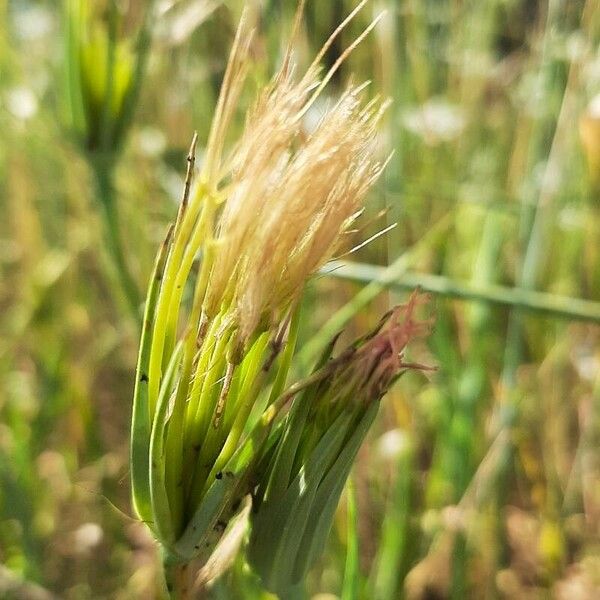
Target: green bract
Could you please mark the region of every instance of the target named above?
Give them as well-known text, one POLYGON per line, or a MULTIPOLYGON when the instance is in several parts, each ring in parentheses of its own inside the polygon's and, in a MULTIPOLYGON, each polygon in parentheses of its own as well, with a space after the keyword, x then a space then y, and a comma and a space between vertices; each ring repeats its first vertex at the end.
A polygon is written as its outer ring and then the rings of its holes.
POLYGON ((313 373, 315 380, 294 399, 292 410, 277 432, 278 439, 267 469, 263 474, 255 496, 255 512, 252 518, 252 529, 248 554, 249 560, 268 588, 286 598, 293 587, 302 581, 308 569, 321 554, 331 526, 335 510, 357 453, 377 412, 380 400, 390 386, 406 368, 414 366, 403 362, 402 353, 408 341, 423 332, 427 324, 415 322, 413 314, 418 298, 414 295, 407 307, 398 307, 383 319, 377 329, 368 336, 360 339, 335 358, 331 358, 332 346, 326 352, 313 373))
POLYGON ((134 92, 134 72, 136 68, 136 58, 130 47, 129 40, 118 38, 117 25, 118 16, 115 8, 109 10, 108 23, 103 22, 93 14, 93 5, 87 0, 66 0, 66 18, 67 50, 66 63, 68 68, 67 77, 68 115, 69 125, 85 149, 91 152, 113 152, 122 139, 128 117, 126 113, 131 96, 134 92))
POLYGON ((166 285, 165 273, 169 255, 174 251, 172 227, 158 256, 147 299, 135 387, 131 445, 131 463, 134 507, 140 518, 146 522, 167 553, 170 561, 185 563, 199 556, 207 557, 213 549, 231 516, 254 484, 253 473, 266 444, 271 425, 277 412, 273 407, 251 420, 250 413, 257 402, 269 400, 261 392, 271 382, 271 399, 278 396, 284 383, 294 345, 297 319, 291 325, 286 321, 282 329, 288 337, 284 352, 280 333, 272 339, 267 332, 257 335, 229 377, 227 357, 232 348, 231 333, 224 325, 222 316, 217 317, 207 329, 201 351, 196 350, 196 339, 188 336, 169 352, 156 403, 150 404, 150 383, 152 344, 160 318, 158 310, 161 286, 166 285), (192 339, 191 362, 186 362, 185 343, 192 339), (219 403, 227 393, 227 403, 219 410, 219 403), (198 374, 191 382, 192 365, 198 374))

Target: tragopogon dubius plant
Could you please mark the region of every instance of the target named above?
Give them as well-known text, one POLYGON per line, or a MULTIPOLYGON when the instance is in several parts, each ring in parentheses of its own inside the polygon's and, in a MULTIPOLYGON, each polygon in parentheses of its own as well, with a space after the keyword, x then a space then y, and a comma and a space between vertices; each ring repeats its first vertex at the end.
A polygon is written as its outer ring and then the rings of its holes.
MULTIPOLYGON (((361 211, 366 196, 386 163, 377 158, 378 128, 387 103, 377 98, 366 101, 365 84, 350 84, 309 133, 304 129, 304 117, 347 55, 377 23, 373 22, 324 74, 318 64, 339 33, 364 5, 362 1, 329 39, 303 75, 298 75, 289 45, 279 71, 257 97, 246 117, 244 130, 231 151, 225 153, 225 140, 248 69, 252 34, 244 18, 237 30, 200 170, 194 174, 195 138, 188 159, 188 174, 179 212, 160 250, 148 292, 135 389, 131 446, 133 500, 136 511, 163 548, 168 587, 173 594, 187 598, 193 586, 190 562, 202 563, 201 582, 223 570, 215 562, 215 546, 224 539, 241 538, 239 522, 231 523, 244 498, 254 494, 260 507, 255 516, 250 558, 267 585, 280 592, 297 582, 320 549, 354 456, 374 416, 378 402, 396 376, 408 367, 400 356, 409 339, 422 330, 412 317, 416 300, 386 316, 378 330, 326 364, 320 364, 308 378, 286 388, 296 344, 300 296, 309 277, 332 257, 361 211), (301 504, 304 517, 312 515, 323 501, 328 506, 315 531, 288 514, 295 501, 301 504), (272 543, 281 559, 290 561, 290 571, 276 575, 260 545, 272 543), (274 536, 268 521, 276 516, 286 526, 274 536), (295 484, 308 469, 312 475, 307 488, 295 484), (302 540, 302 547, 288 548, 290 534, 302 540), (182 301, 186 287, 192 291, 189 307, 182 301), (293 403, 288 418, 283 412, 293 403)), ((297 30, 302 12, 300 7, 294 24, 297 30)))

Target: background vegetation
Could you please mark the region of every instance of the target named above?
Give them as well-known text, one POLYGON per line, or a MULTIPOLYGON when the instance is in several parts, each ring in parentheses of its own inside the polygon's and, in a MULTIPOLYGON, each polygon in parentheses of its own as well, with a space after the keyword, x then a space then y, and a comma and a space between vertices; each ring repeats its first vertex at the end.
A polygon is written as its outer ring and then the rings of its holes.
MULTIPOLYGON (((382 8, 388 15, 347 63, 334 84, 341 87, 351 72, 394 100, 381 144, 396 151, 363 219, 356 243, 395 222, 399 226, 348 257, 361 265, 336 265, 310 283, 305 303, 303 360, 308 361, 320 339, 335 331, 364 304, 351 321, 354 334, 373 324, 384 310, 417 284, 432 291, 436 323, 429 341, 412 355, 439 368, 427 381, 422 374, 407 374, 383 403, 377 423, 361 453, 337 517, 326 555, 307 581, 308 596, 393 600, 397 598, 554 598, 584 600, 600 597, 600 90, 600 8, 595 0, 374 0, 328 56, 330 62, 382 8), (385 291, 373 279, 392 284, 385 291)), ((129 516, 128 430, 139 327, 131 294, 142 291, 166 223, 175 216, 185 172, 185 157, 194 129, 199 133, 199 160, 242 1, 157 1, 151 25, 154 39, 134 121, 111 173, 118 238, 111 239, 96 156, 77 136, 68 109, 67 27, 61 4, 50 0, 0 0, 0 562, 0 598, 160 598, 160 571, 154 546, 144 527, 129 516), (116 243, 122 245, 123 264, 114 258, 116 243)), ((265 0, 251 4, 261 25, 254 49, 256 63, 246 101, 277 65, 295 7, 292 1, 265 0)), ((311 0, 297 56, 305 62, 356 2, 311 0)), ((133 52, 148 1, 119 2, 123 12, 113 31, 133 52)), ((258 583, 239 565, 214 591, 214 598, 262 598, 258 583)), ((102 2, 96 2, 98 27, 109 27, 102 2)))

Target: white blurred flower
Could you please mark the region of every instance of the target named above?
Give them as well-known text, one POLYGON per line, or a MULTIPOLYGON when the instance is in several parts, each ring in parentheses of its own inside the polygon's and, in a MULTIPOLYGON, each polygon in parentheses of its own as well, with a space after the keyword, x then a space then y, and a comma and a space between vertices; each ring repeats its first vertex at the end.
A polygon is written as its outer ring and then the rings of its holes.
POLYGON ((102 528, 96 523, 89 522, 81 525, 74 533, 74 546, 77 553, 84 554, 90 551, 101 542, 104 534, 102 528))
POLYGON ((13 23, 16 34, 21 40, 28 41, 32 41, 43 37, 51 32, 53 24, 52 14, 49 9, 41 6, 33 6, 15 11, 13 19, 13 23))
POLYGON ((150 157, 156 157, 161 155, 165 151, 167 144, 166 136, 160 129, 148 126, 140 129, 138 136, 138 141, 139 147, 143 154, 150 157))
POLYGON ((593 348, 585 344, 576 348, 572 354, 572 358, 573 364, 580 378, 587 381, 592 382, 596 379, 600 370, 600 361, 593 348))
POLYGON ((600 119, 600 94, 593 97, 588 106, 587 112, 589 116, 594 119, 600 119))
POLYGON ((407 435, 402 429, 393 429, 385 433, 377 440, 376 447, 376 454, 382 459, 388 461, 392 461, 408 450, 410 443, 407 435))
POLYGON ((7 91, 5 98, 6 107, 15 117, 21 120, 27 120, 34 116, 38 109, 38 102, 36 96, 29 88, 23 87, 16 87, 7 91))
POLYGON ((451 104, 442 98, 431 99, 421 106, 406 113, 403 118, 403 125, 410 131, 422 137, 427 145, 435 145, 455 139, 462 133, 466 125, 466 118, 460 107, 451 104))

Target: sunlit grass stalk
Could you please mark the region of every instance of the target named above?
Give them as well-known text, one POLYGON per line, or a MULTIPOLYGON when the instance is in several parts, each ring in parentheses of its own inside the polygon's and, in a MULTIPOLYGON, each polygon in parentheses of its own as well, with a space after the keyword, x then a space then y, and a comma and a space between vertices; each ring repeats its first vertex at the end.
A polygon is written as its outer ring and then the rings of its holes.
MULTIPOLYGON (((489 384, 488 377, 489 363, 493 355, 493 340, 485 333, 493 326, 491 305, 478 303, 470 306, 467 315, 467 325, 470 344, 458 382, 454 420, 459 421, 461 426, 453 427, 454 437, 451 441, 457 452, 461 464, 455 472, 457 491, 462 498, 475 472, 478 462, 477 457, 479 422, 480 416, 485 407, 486 392, 489 384)), ((504 234, 504 224, 499 214, 490 211, 485 217, 479 249, 474 263, 471 280, 474 285, 484 287, 495 282, 499 276, 498 267, 504 234)), ((453 561, 453 597, 459 599, 472 588, 468 577, 470 549, 467 544, 467 531, 460 531, 455 541, 453 561)))
POLYGON ((394 279, 390 279, 386 267, 356 262, 333 261, 321 270, 322 275, 368 284, 382 284, 387 289, 400 291, 418 288, 443 298, 452 298, 489 306, 498 305, 520 310, 535 315, 600 324, 600 303, 572 296, 568 296, 517 287, 509 287, 483 281, 461 281, 448 276, 406 271, 394 279))
POLYGON ((360 573, 359 556, 358 512, 356 488, 353 481, 350 477, 346 490, 347 530, 346 541, 346 559, 345 563, 343 584, 341 596, 341 600, 356 600, 359 596, 360 573))
POLYGON ((401 595, 400 589, 405 576, 411 564, 411 557, 419 545, 412 532, 415 524, 410 522, 415 510, 416 483, 414 479, 415 466, 415 452, 412 440, 408 440, 405 447, 401 451, 393 465, 393 473, 395 477, 394 485, 388 498, 376 560, 372 570, 370 585, 371 593, 374 600, 383 600, 401 595))
MULTIPOLYGON (((524 199, 521 220, 522 239, 524 251, 516 278, 519 287, 532 290, 537 286, 549 242, 548 227, 555 214, 555 189, 552 182, 560 169, 560 159, 565 133, 571 125, 573 108, 572 97, 577 71, 575 64, 571 63, 565 85, 552 86, 560 92, 555 112, 551 114, 553 129, 552 143, 548 153, 542 135, 544 122, 538 119, 531 144, 534 158, 542 157, 547 160, 544 176, 535 202, 524 199)), ((524 314, 522 310, 516 309, 510 312, 506 336, 506 342, 501 380, 501 391, 495 425, 498 431, 505 429, 511 431, 519 416, 521 400, 517 382, 517 370, 523 359, 525 348, 524 314)), ((549 2, 543 35, 538 77, 538 85, 542 88, 556 79, 556 74, 552 71, 551 38, 555 25, 560 19, 560 3, 549 2)), ((502 504, 506 500, 507 481, 516 456, 515 444, 507 440, 506 447, 506 460, 501 463, 496 472, 496 478, 498 502, 502 504)), ((506 541, 502 549, 503 553, 499 558, 499 566, 506 565, 508 550, 506 541)), ((499 522, 498 529, 501 535, 505 535, 503 523, 499 522)), ((583 14, 588 9, 585 4, 583 14)))

